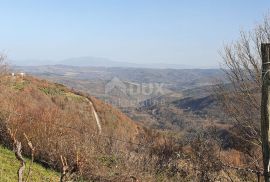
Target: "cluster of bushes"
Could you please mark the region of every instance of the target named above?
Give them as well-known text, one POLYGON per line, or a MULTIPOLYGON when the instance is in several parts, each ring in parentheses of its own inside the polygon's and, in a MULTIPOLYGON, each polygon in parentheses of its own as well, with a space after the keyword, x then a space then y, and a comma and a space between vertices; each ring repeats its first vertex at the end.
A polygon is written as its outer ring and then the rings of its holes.
MULTIPOLYGON (((209 131, 205 132, 197 132, 193 135, 188 135, 184 138, 179 139, 171 134, 159 132, 141 127, 133 122, 119 111, 104 103, 96 99, 80 93, 77 93, 57 85, 44 81, 40 81, 31 77, 27 77, 25 81, 28 83, 23 89, 16 90, 7 83, 1 84, 0 103, 0 142, 7 147, 12 148, 12 141, 7 130, 8 128, 16 132, 16 137, 18 141, 22 142, 23 150, 23 154, 27 156, 31 156, 31 151, 23 134, 26 133, 36 149, 34 158, 38 162, 47 167, 55 169, 63 172, 63 162, 60 157, 66 158, 66 163, 75 175, 74 179, 79 180, 114 181, 123 181, 133 179, 147 181, 191 181, 195 179, 197 181, 214 181, 223 178, 229 178, 240 179, 236 172, 230 174, 229 177, 223 174, 225 170, 220 157, 220 145, 209 131), (97 126, 87 99, 92 101, 101 121, 103 133, 99 134, 97 126)), ((251 179, 255 176, 247 177, 251 179)))

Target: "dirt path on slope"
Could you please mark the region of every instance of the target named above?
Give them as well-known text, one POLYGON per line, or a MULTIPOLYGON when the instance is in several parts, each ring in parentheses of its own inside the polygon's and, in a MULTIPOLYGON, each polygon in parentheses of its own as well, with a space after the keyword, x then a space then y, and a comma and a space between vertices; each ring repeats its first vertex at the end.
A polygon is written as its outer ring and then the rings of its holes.
POLYGON ((90 105, 94 116, 99 130, 99 133, 103 132, 102 131, 100 119, 97 113, 91 100, 87 98, 86 99, 89 103, 90 105))

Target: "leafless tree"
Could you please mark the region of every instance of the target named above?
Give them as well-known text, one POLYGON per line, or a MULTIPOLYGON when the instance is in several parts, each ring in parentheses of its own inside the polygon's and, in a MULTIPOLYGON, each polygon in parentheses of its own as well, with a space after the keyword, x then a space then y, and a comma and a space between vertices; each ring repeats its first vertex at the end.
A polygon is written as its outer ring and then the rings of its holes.
POLYGON ((239 130, 241 130, 241 136, 243 140, 250 142, 255 145, 259 145, 261 143, 260 138, 259 126, 260 116, 260 102, 261 80, 261 56, 260 47, 262 42, 270 42, 270 16, 266 16, 263 23, 257 25, 253 31, 247 32, 242 32, 239 40, 231 44, 224 46, 224 49, 221 53, 223 60, 222 68, 226 75, 226 82, 219 86, 218 93, 222 102, 226 112, 234 119, 235 125, 239 126, 239 130))
POLYGON ((15 155, 18 161, 20 161, 21 166, 19 167, 17 175, 18 175, 18 182, 22 182, 24 181, 26 182, 30 180, 31 173, 32 171, 32 167, 34 160, 34 154, 35 148, 34 148, 32 143, 26 134, 24 132, 24 136, 27 141, 28 146, 31 150, 31 162, 29 166, 28 172, 26 176, 25 180, 23 180, 23 174, 26 166, 26 162, 22 155, 22 144, 21 142, 17 140, 16 136, 17 130, 14 130, 14 131, 9 128, 7 128, 9 135, 13 143, 13 149, 15 153, 15 155))
POLYGON ((7 72, 7 67, 8 69, 7 65, 7 61, 6 61, 7 59, 6 55, 2 54, 0 54, 0 77, 6 74, 7 72))
POLYGON ((13 144, 13 146, 14 144, 13 149, 15 153, 15 157, 16 155, 17 160, 19 160, 21 165, 18 171, 18 182, 23 182, 23 174, 26 164, 26 162, 22 155, 22 143, 17 140, 16 137, 16 132, 17 130, 14 131, 14 132, 9 129, 9 133, 11 138, 12 138, 13 144))
POLYGON ((61 155, 60 156, 62 167, 61 173, 60 182, 73 181, 77 181, 80 177, 80 161, 78 153, 77 152, 76 159, 76 163, 72 165, 69 165, 66 158, 61 155))
POLYGON ((236 41, 228 45, 225 45, 223 50, 221 53, 223 60, 222 68, 225 74, 226 80, 217 86, 216 93, 222 104, 226 113, 232 119, 234 127, 231 130, 235 137, 237 137, 241 143, 245 145, 242 149, 247 152, 251 159, 255 157, 251 155, 256 155, 256 161, 259 157, 257 152, 252 152, 260 150, 261 141, 260 126, 260 110, 261 88, 262 83, 261 82, 261 43, 270 43, 270 16, 266 15, 262 23, 258 24, 252 31, 246 32, 241 32, 239 40, 236 41))
POLYGON ((31 150, 31 162, 29 166, 28 172, 25 182, 26 182, 30 181, 31 171, 32 171, 32 167, 34 160, 35 147, 33 145, 31 141, 28 136, 24 133, 24 136, 27 141, 28 146, 31 150))

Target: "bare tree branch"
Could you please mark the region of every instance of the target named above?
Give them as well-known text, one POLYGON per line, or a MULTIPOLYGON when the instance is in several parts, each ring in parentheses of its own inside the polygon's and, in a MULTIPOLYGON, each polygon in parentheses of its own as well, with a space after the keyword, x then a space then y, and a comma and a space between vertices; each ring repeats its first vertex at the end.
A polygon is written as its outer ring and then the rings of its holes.
POLYGON ((25 167, 25 163, 26 163, 22 155, 22 146, 21 142, 19 142, 16 138, 16 131, 18 130, 15 130, 15 132, 12 132, 11 129, 7 129, 9 130, 10 137, 12 138, 13 142, 13 149, 15 153, 15 155, 17 159, 18 160, 19 160, 21 165, 19 169, 18 170, 18 182, 23 182, 23 174, 25 167))

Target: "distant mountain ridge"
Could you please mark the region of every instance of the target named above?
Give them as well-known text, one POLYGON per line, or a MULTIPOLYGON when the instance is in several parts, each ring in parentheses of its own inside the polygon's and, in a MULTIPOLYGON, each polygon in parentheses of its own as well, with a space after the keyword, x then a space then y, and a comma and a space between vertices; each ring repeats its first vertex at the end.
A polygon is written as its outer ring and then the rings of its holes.
MULTIPOLYGON (((166 69, 170 68, 177 69, 192 69, 199 68, 201 67, 181 64, 160 63, 150 63, 144 64, 123 62, 119 61, 114 61, 107 58, 86 56, 87 57, 78 57, 70 58, 58 61, 56 60, 37 59, 19 60, 10 60, 10 64, 12 65, 21 66, 32 66, 53 65, 65 65, 69 66, 88 67, 119 67, 124 68, 122 67, 135 68, 145 68, 162 69, 166 69)), ((206 66, 202 69, 207 68, 206 66)))

